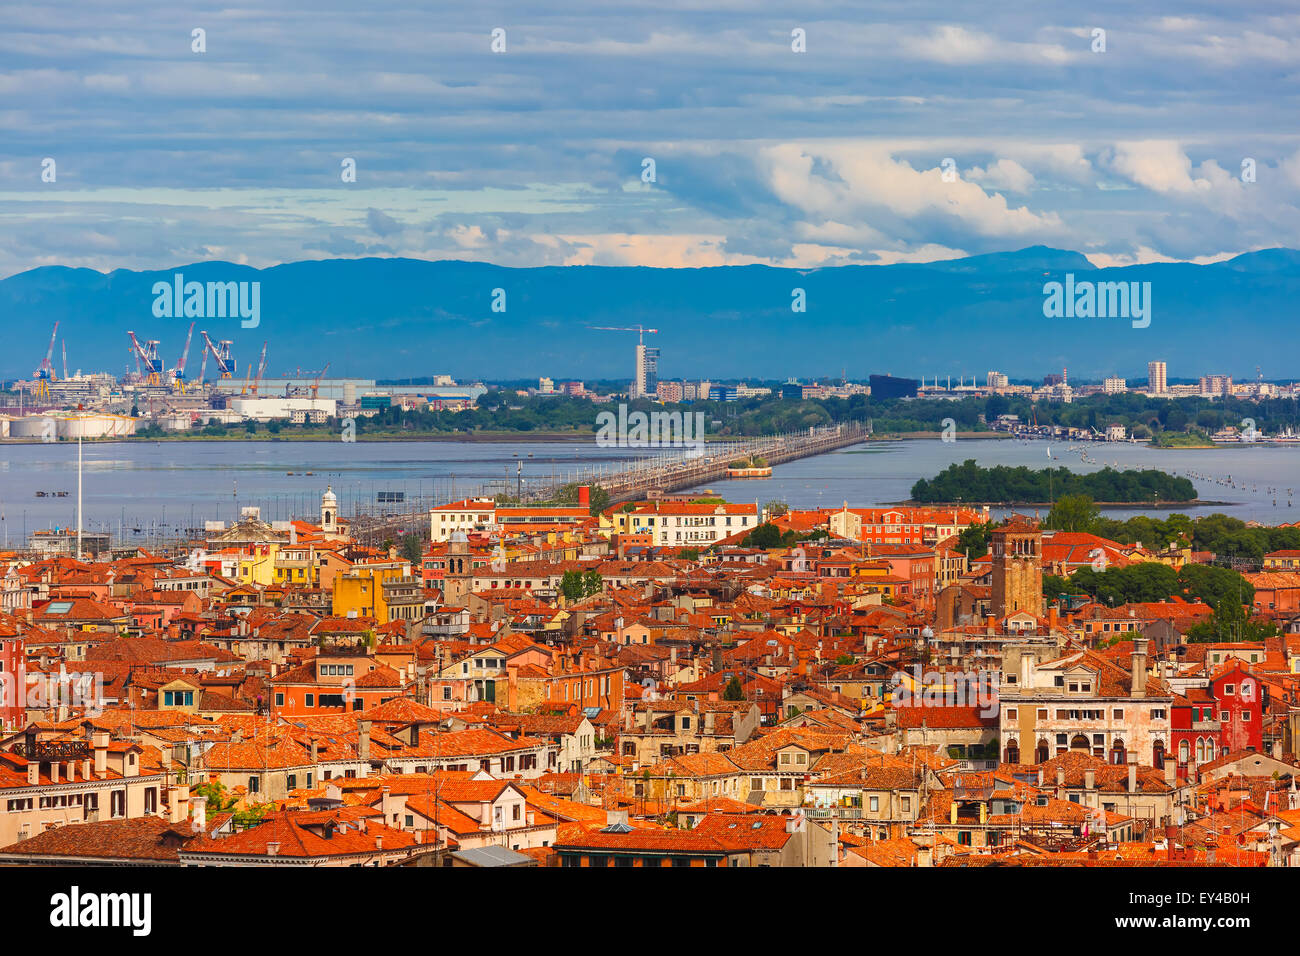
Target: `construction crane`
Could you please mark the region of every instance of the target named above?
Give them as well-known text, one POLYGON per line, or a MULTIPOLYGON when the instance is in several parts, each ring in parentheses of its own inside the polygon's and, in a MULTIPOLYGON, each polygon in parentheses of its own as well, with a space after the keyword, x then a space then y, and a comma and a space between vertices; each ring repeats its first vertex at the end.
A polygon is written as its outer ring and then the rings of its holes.
POLYGON ((313 402, 317 399, 320 382, 328 371, 331 364, 327 362, 326 366, 317 374, 310 390, 311 398, 313 402))
POLYGON ((643 336, 648 333, 653 334, 657 334, 659 330, 652 328, 647 328, 639 325, 635 327, 600 327, 588 326, 587 328, 592 330, 613 331, 637 332, 639 336, 638 345, 644 345, 643 336))
POLYGON ((185 393, 185 369, 192 340, 192 336, 195 323, 191 322, 187 334, 183 350, 176 366, 170 373, 173 386, 183 394, 185 393))
POLYGON ((201 331, 205 346, 205 356, 210 352, 217 363, 220 379, 231 379, 235 371, 236 364, 231 355, 231 348, 234 343, 230 340, 224 340, 214 343, 209 337, 207 331, 201 331))
MULTIPOLYGON (((264 342, 258 362, 256 374, 251 383, 251 393, 253 397, 257 396, 258 388, 266 368, 266 363, 267 341, 264 342)), ((244 387, 241 391, 241 395, 250 391, 250 380, 253 370, 251 366, 246 371, 246 378, 244 387)))
POLYGON ((158 355, 158 340, 147 340, 142 344, 136 337, 133 331, 127 331, 133 350, 137 357, 137 362, 141 369, 141 376, 147 385, 160 385, 163 371, 162 362, 158 355))
POLYGON ((45 355, 33 376, 36 382, 36 396, 42 398, 48 398, 50 393, 49 384, 56 379, 55 372, 52 362, 52 357, 59 321, 55 321, 50 341, 45 355))

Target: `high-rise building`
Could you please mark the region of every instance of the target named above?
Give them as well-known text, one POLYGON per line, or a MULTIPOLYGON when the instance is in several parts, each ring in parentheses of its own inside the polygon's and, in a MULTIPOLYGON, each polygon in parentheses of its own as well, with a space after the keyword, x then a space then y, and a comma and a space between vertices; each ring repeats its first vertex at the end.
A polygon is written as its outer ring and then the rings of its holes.
POLYGON ((1231 395, 1233 386, 1231 376, 1221 375, 1201 376, 1199 383, 1199 390, 1201 395, 1209 397, 1231 395))
POLYGON ((1126 392, 1127 388, 1126 383, 1126 379, 1114 376, 1103 379, 1103 394, 1118 394, 1126 392))
POLYGON ((1165 361, 1150 361, 1148 365, 1148 391, 1153 394, 1158 395, 1166 394, 1168 390, 1167 381, 1167 369, 1165 361))
POLYGON ((638 344, 636 348, 636 369, 631 391, 632 398, 656 396, 658 383, 657 368, 660 352, 658 348, 638 344))
POLYGON ((1009 381, 1008 376, 1002 373, 995 371, 989 371, 987 374, 987 388, 992 389, 1004 388, 1008 387, 1009 381))

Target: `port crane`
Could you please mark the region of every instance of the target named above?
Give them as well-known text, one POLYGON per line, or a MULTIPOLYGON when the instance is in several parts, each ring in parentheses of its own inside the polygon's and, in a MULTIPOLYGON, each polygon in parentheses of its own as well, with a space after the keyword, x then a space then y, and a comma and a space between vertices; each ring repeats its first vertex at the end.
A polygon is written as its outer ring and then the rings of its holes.
MULTIPOLYGON (((267 343, 265 340, 260 355, 257 365, 256 375, 251 384, 251 393, 253 397, 257 396, 258 389, 266 368, 266 361, 267 343)), ((246 377, 244 386, 241 390, 241 394, 247 394, 250 390, 250 380, 253 370, 251 365, 246 371, 246 377)))
POLYGON ((231 355, 231 348, 234 343, 230 340, 222 340, 215 343, 210 339, 207 332, 200 330, 205 344, 205 357, 210 352, 217 364, 220 379, 231 379, 235 371, 236 364, 231 355))
POLYGON ((325 366, 316 376, 310 390, 311 399, 314 401, 318 398, 318 391, 321 379, 325 376, 331 364, 327 362, 325 366))
POLYGON ((173 386, 183 394, 185 393, 185 369, 192 340, 192 336, 195 323, 191 321, 187 334, 184 347, 176 367, 170 373, 173 386))
POLYGON ((163 371, 162 362, 158 355, 158 348, 159 342, 155 340, 146 340, 143 344, 138 340, 133 331, 127 331, 129 336, 141 376, 147 385, 160 385, 163 371))
POLYGON ((51 336, 47 351, 43 359, 34 374, 36 385, 35 395, 40 398, 48 398, 50 394, 49 384, 56 379, 55 372, 52 362, 52 355, 60 321, 56 321, 51 336))

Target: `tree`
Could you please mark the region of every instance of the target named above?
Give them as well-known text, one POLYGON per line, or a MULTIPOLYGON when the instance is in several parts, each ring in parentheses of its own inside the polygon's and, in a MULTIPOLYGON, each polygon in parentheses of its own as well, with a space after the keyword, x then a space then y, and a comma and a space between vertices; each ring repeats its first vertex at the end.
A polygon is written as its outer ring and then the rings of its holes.
POLYGON ((723 699, 729 701, 742 701, 745 699, 743 689, 738 676, 733 675, 724 690, 723 699))
POLYGON ((782 546, 782 534, 780 529, 775 525, 769 522, 760 525, 753 529, 742 541, 742 546, 763 549, 774 549, 782 546))
POLYGON ((399 553, 401 557, 417 567, 421 565, 424 551, 422 542, 419 536, 413 533, 409 533, 402 537, 399 547, 399 553))
POLYGON ((594 485, 590 487, 590 514, 594 516, 598 515, 608 507, 610 502, 609 492, 600 485, 594 485))
POLYGON ((596 570, 590 570, 583 573, 581 581, 582 589, 582 596, 587 597, 599 594, 603 591, 603 578, 596 570))
POLYGON ((1057 500, 1044 522, 1044 528, 1073 532, 1091 532, 1100 517, 1100 513, 1090 496, 1082 494, 1066 494, 1057 500))
POLYGON ((993 522, 973 523, 959 533, 959 550, 967 555, 970 560, 978 559, 987 553, 991 532, 995 526, 993 522))
POLYGON ((584 595, 584 584, 582 574, 575 570, 568 570, 563 573, 560 583, 560 590, 566 601, 570 603, 580 600, 584 595))
POLYGON ((238 826, 246 828, 260 823, 263 817, 273 804, 265 803, 248 805, 246 801, 243 809, 239 808, 240 800, 237 796, 231 795, 221 783, 216 781, 194 784, 191 791, 194 795, 204 797, 206 801, 206 813, 210 815, 221 812, 233 811, 234 823, 238 826))
POLYGON ((1199 622, 1188 629, 1185 636, 1190 643, 1221 642, 1259 642, 1268 637, 1276 636, 1279 632, 1275 624, 1250 617, 1242 604, 1234 598, 1224 597, 1215 606, 1214 612, 1209 620, 1199 622))
POLYGON ((773 500, 766 503, 763 507, 766 512, 772 517, 778 517, 786 514, 789 510, 789 506, 785 501, 779 500, 773 500))

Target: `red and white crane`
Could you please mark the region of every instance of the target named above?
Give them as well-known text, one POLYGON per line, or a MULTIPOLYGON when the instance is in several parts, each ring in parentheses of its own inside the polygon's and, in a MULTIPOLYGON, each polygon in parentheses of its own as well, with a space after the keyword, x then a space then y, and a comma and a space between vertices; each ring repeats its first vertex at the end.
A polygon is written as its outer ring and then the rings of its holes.
POLYGON ((214 343, 209 337, 207 331, 201 331, 205 346, 205 358, 209 352, 217 363, 220 379, 231 379, 235 371, 236 364, 231 354, 231 348, 234 343, 230 340, 224 340, 214 343))
POLYGON ((155 340, 148 340, 142 343, 136 338, 133 331, 127 331, 134 352, 137 357, 138 366, 142 366, 141 376, 147 385, 160 385, 163 371, 163 362, 158 356, 158 348, 159 342, 155 340))

